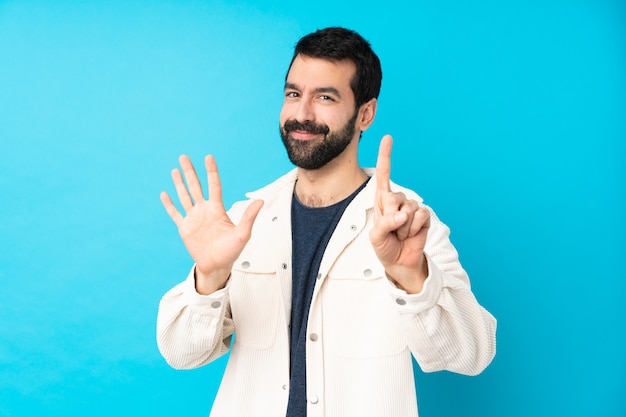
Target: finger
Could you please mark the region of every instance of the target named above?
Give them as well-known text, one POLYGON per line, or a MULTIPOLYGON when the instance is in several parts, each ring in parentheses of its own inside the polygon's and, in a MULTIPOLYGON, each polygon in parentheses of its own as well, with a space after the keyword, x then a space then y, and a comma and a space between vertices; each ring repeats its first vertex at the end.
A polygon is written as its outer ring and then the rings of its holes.
POLYGON ((237 227, 242 234, 242 238, 246 241, 250 239, 252 229, 254 222, 264 203, 264 200, 254 200, 246 209, 237 227))
POLYGON ((193 203, 183 179, 182 175, 178 169, 173 169, 171 173, 172 179, 180 202, 185 211, 185 212, 189 212, 193 207, 193 203))
POLYGON ((183 218, 183 217, 173 203, 169 195, 164 191, 160 193, 160 199, 165 209, 169 216, 174 222, 178 227, 183 218))
POLYGON ((222 198, 222 191, 221 182, 217 166, 215 159, 212 155, 207 155, 205 158, 205 165, 207 173, 208 184, 209 194, 209 199, 212 201, 219 202, 223 207, 222 198))
POLYGON ((395 234, 396 229, 407 221, 407 216, 406 212, 400 211, 386 214, 380 217, 370 232, 370 239, 373 245, 376 246, 381 245, 392 232, 397 237, 395 234))
POLYGON ((191 161, 187 155, 180 155, 179 160, 189 191, 193 200, 196 204, 202 201, 204 198, 202 190, 202 186, 198 178, 197 174, 193 165, 191 161))
POLYGON ((376 166, 377 190, 378 194, 390 191, 390 160, 392 145, 392 137, 389 135, 384 135, 380 143, 376 166))
POLYGON ((415 236, 425 229, 428 229, 430 226, 430 213, 427 208, 422 206, 413 214, 413 218, 411 223, 411 227, 408 233, 408 238, 415 236))
POLYGON ((399 240, 403 240, 410 236, 413 228, 414 216, 419 208, 417 202, 413 200, 407 200, 403 202, 399 210, 406 213, 406 220, 404 223, 400 224, 396 231, 399 240))
POLYGON ((384 192, 380 193, 377 193, 378 215, 380 216, 388 214, 392 214, 401 210, 402 206, 407 202, 406 196, 402 193, 394 192, 384 192))
POLYGON ((391 213, 400 210, 403 205, 407 202, 406 196, 402 193, 396 192, 385 192, 380 197, 380 206, 384 214, 385 213, 391 213))

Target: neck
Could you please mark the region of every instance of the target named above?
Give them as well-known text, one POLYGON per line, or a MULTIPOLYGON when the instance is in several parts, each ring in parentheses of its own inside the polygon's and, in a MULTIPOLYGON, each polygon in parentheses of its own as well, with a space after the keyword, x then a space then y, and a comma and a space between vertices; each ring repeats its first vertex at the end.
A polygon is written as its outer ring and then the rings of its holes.
POLYGON ((306 170, 298 167, 298 180, 295 187, 295 192, 297 197, 302 204, 311 207, 325 207, 336 203, 346 198, 350 195, 366 180, 367 176, 359 166, 356 156, 346 158, 342 155, 321 168, 316 170, 306 170))

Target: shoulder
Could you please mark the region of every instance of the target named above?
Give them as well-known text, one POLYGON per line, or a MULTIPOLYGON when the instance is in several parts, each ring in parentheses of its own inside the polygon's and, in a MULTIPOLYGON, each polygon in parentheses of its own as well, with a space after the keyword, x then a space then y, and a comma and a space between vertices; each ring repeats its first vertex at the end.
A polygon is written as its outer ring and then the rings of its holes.
POLYGON ((231 220, 236 223, 239 221, 245 210, 254 200, 264 200, 264 206, 259 214, 262 214, 269 207, 286 198, 290 199, 293 192, 293 188, 297 178, 297 170, 293 169, 279 178, 263 187, 245 194, 248 199, 235 202, 228 211, 231 220))
POLYGON ((257 199, 261 199, 265 200, 269 196, 271 196, 282 190, 286 189, 293 190, 293 187, 297 179, 297 170, 293 169, 269 184, 257 190, 246 193, 246 197, 253 200, 257 199))

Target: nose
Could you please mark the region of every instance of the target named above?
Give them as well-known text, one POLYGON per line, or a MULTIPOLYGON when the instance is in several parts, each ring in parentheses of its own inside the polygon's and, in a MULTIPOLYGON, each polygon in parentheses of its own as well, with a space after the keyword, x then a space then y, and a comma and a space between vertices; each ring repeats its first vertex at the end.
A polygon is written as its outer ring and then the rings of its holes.
POLYGON ((309 101, 310 100, 302 99, 297 104, 297 108, 295 116, 296 120, 301 123, 308 122, 314 122, 315 118, 313 107, 309 101))

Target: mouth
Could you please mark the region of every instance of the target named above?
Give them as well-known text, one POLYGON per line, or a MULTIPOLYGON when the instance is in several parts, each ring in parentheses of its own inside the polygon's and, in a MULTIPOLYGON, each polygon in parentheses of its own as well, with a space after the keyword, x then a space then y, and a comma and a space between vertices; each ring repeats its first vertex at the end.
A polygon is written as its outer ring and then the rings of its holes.
POLYGON ((286 137, 288 137, 293 140, 305 141, 309 141, 314 139, 323 138, 329 133, 330 129, 325 124, 318 124, 311 122, 299 122, 295 120, 287 120, 281 128, 282 134, 286 137))
POLYGON ((290 132, 289 132, 291 137, 296 140, 300 140, 305 141, 311 140, 319 136, 323 136, 323 134, 302 130, 294 130, 290 132))

